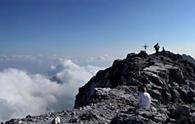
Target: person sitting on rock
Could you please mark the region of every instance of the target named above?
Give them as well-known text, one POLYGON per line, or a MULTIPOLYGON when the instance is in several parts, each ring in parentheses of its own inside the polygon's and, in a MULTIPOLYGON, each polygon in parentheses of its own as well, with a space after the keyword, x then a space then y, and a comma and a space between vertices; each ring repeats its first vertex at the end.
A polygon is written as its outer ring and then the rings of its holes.
POLYGON ((142 85, 138 88, 139 92, 138 101, 139 108, 145 109, 146 108, 150 108, 151 101, 151 97, 149 93, 148 94, 146 85, 142 85))
POLYGON ((156 53, 157 54, 158 54, 160 47, 158 43, 154 46, 156 53))

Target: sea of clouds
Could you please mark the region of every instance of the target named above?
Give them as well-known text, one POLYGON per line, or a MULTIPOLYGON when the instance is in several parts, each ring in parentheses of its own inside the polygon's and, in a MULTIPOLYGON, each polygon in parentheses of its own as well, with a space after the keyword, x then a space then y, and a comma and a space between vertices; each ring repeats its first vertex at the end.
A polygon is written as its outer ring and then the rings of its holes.
POLYGON ((37 115, 49 112, 56 111, 61 111, 65 109, 72 109, 74 104, 75 96, 78 92, 78 88, 82 86, 93 76, 98 72, 96 71, 103 69, 111 63, 112 59, 107 56, 101 57, 93 57, 86 59, 82 59, 86 61, 75 59, 74 60, 68 59, 55 57, 51 58, 20 56, 14 57, 6 57, 2 58, 0 57, 0 84, 1 88, 0 93, 0 121, 4 121, 13 118, 25 117, 27 115, 37 115))

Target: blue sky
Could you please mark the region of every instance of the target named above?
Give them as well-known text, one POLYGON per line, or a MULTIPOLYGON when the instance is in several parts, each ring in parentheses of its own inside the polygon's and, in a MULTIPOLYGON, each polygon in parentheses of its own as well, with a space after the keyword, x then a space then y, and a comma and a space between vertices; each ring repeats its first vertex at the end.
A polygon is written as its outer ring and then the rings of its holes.
POLYGON ((0 99, 0 105, 2 109, 0 112, 0 120, 7 120, 11 118, 24 117, 28 114, 32 115, 45 113, 50 108, 57 111, 66 108, 70 108, 70 104, 73 105, 74 99, 79 87, 88 81, 98 70, 103 69, 111 65, 114 59, 125 57, 129 52, 139 52, 146 42, 149 46, 148 52, 153 52, 153 45, 157 42, 167 50, 182 54, 184 53, 189 54, 195 57, 195 6, 195 0, 0 0, 0 85, 5 87, 0 92, 0 99), (59 79, 65 83, 58 85, 50 80, 52 76, 60 76, 59 79), (36 96, 36 100, 34 94, 41 94, 36 96), (33 107, 29 108, 30 103, 33 107), (46 89, 42 92, 43 87, 46 89), (56 102, 52 101, 56 98, 56 102))
POLYGON ((153 46, 157 41, 167 49, 176 52, 190 54, 195 57, 195 50, 193 50, 195 43, 195 34, 194 36, 195 28, 195 0, 0 0, 0 54, 58 54, 68 56, 88 56, 108 54, 111 55, 125 56, 129 52, 138 52, 146 42, 150 46, 150 52, 153 46))

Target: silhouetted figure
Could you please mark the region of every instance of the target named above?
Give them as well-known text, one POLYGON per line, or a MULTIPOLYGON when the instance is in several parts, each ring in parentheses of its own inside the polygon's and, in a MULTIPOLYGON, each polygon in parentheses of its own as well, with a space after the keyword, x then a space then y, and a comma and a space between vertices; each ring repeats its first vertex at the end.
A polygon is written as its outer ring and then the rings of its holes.
POLYGON ((163 46, 162 49, 162 55, 165 55, 166 53, 166 52, 163 46))
POLYGON ((139 92, 138 101, 139 108, 145 109, 146 108, 150 108, 151 101, 151 97, 149 93, 148 94, 146 85, 142 85, 138 88, 139 92))
POLYGON ((156 53, 157 54, 158 54, 160 47, 158 43, 154 46, 156 53))
POLYGON ((162 49, 162 52, 165 52, 164 46, 162 49))

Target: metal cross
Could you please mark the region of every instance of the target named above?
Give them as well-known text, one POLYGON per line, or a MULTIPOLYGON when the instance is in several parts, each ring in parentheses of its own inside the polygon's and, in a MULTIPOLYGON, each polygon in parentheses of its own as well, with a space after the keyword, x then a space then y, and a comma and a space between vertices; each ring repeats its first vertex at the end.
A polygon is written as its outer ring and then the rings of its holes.
POLYGON ((143 46, 146 51, 148 47, 150 47, 145 44, 144 46, 143 46))

